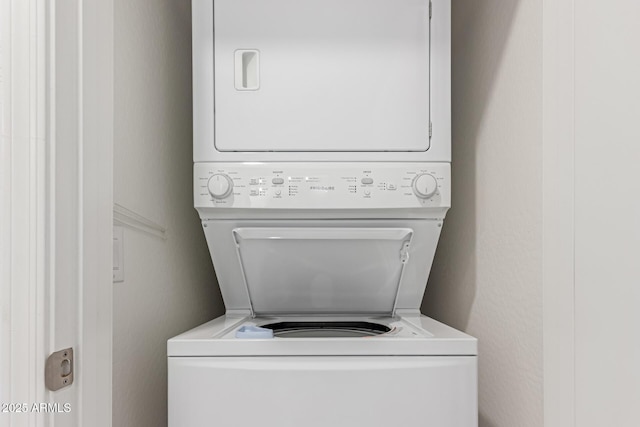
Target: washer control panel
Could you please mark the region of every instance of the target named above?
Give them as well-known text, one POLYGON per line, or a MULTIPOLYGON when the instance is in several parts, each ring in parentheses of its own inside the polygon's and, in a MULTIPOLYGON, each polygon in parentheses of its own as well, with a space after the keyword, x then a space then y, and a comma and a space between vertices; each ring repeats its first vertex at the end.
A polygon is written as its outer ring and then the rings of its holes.
POLYGON ((435 208, 450 207, 450 163, 195 163, 194 168, 194 199, 196 207, 304 209, 387 208, 435 208))

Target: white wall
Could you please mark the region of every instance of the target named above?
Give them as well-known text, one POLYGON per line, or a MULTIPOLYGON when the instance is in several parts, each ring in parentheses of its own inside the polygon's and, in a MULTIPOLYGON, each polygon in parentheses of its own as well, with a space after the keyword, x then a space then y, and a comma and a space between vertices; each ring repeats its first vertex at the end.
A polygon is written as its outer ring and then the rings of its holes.
POLYGON ((635 427, 640 425, 640 81, 640 28, 638 22, 640 3, 626 0, 612 0, 605 3, 592 0, 575 1, 575 298, 575 353, 576 427, 614 426, 619 427, 635 427))
POLYGON ((503 1, 499 0, 457 0, 453 2, 452 40, 453 94, 453 206, 447 217, 423 304, 423 311, 437 319, 468 332, 479 339, 479 406, 481 427, 541 427, 543 422, 542 367, 542 68, 542 2, 538 0, 503 1))
POLYGON ((544 376, 544 427, 575 427, 575 385, 574 376, 575 348, 573 335, 574 325, 574 254, 575 250, 574 215, 574 85, 574 37, 573 0, 543 0, 543 57, 542 61, 543 77, 543 183, 542 187, 543 233, 543 354, 544 376))
POLYGON ((115 143, 114 202, 166 228, 166 239, 133 228, 124 228, 125 282, 114 284, 113 425, 117 427, 160 427, 166 424, 166 342, 168 338, 222 313, 223 308, 203 233, 192 200, 191 43, 190 1, 160 0, 115 0, 115 143))

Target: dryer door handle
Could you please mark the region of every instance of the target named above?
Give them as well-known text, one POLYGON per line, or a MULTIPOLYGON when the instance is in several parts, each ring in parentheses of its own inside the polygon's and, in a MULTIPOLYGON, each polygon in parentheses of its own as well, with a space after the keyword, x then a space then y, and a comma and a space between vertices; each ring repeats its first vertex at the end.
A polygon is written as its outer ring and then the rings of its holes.
POLYGON ((259 89, 260 85, 260 63, 260 51, 253 49, 239 49, 235 51, 235 89, 241 91, 254 91, 259 89))

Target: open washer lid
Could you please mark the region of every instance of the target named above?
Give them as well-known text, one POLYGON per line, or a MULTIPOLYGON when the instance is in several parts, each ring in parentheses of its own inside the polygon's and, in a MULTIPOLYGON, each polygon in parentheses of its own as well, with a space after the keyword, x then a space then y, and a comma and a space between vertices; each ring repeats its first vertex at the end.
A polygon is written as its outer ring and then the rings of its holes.
POLYGON ((247 292, 253 315, 298 314, 371 314, 390 315, 394 314, 413 233, 410 228, 319 228, 315 227, 277 228, 248 227, 234 229, 233 234, 247 292))

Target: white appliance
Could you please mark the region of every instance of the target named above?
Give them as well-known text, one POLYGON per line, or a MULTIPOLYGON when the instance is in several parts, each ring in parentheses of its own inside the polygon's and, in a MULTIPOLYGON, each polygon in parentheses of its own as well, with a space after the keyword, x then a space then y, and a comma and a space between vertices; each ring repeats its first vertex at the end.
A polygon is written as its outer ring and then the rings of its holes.
POLYGON ((420 314, 419 310, 443 221, 450 204, 450 0, 270 0, 193 0, 194 120, 194 205, 199 212, 227 311, 225 315, 168 341, 169 427, 222 426, 400 426, 477 427, 477 340, 420 314))

